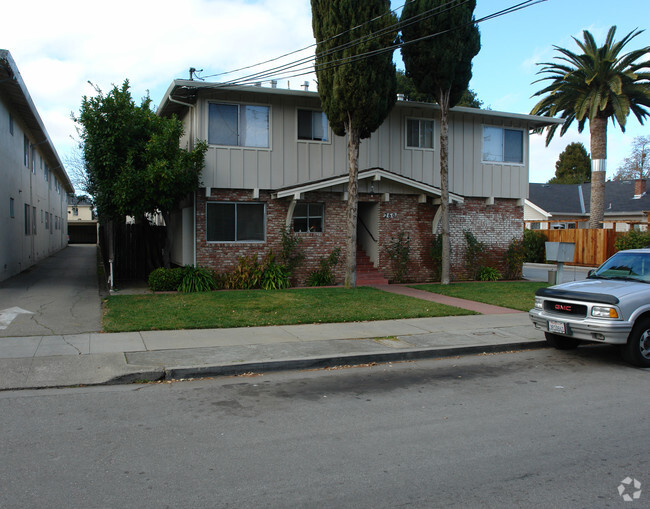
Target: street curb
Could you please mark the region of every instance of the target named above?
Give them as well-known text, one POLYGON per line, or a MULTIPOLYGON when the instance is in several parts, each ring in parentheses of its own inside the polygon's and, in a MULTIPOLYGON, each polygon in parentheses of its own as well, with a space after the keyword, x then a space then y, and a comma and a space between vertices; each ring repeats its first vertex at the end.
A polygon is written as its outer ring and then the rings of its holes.
MULTIPOLYGON (((321 369, 331 367, 375 363, 383 363, 414 360, 442 358, 464 355, 499 353, 514 350, 522 350, 546 348, 548 344, 544 341, 536 341, 493 345, 462 347, 436 348, 364 354, 354 354, 334 356, 316 357, 249 362, 225 365, 168 368, 164 369, 164 380, 168 381, 192 378, 203 378, 223 376, 235 376, 243 374, 312 369, 321 369)), ((143 374, 124 377, 117 377, 105 384, 122 384, 131 383, 135 380, 144 380, 143 374)), ((157 378, 150 381, 159 381, 163 378, 157 378)))

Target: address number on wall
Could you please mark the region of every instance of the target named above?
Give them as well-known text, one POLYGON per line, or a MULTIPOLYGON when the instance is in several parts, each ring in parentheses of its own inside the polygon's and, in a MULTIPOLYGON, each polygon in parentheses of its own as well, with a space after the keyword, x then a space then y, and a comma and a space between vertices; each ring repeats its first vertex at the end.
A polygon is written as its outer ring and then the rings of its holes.
POLYGON ((383 213, 383 218, 392 219, 396 218, 398 214, 395 212, 391 212, 393 213, 383 213))

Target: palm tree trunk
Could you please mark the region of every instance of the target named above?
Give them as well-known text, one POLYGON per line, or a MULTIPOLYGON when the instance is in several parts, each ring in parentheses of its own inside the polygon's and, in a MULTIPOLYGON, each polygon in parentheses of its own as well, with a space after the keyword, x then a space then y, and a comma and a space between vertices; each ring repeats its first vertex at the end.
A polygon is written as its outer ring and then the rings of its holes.
POLYGON ((449 203, 448 159, 448 119, 450 96, 450 90, 441 90, 439 94, 438 101, 440 108, 441 117, 440 122, 440 165, 441 187, 441 216, 442 244, 441 277, 441 283, 447 286, 450 282, 450 259, 451 255, 450 238, 449 203))
POLYGON ((597 229, 601 228, 604 215, 605 184, 607 152, 607 118, 597 117, 590 119, 590 135, 592 167, 589 228, 593 229, 597 229))
POLYGON ((348 166, 349 170, 348 195, 346 219, 347 225, 347 238, 345 280, 344 282, 345 288, 352 288, 356 287, 356 266, 357 232, 358 196, 358 166, 360 138, 358 129, 353 128, 351 118, 346 124, 346 130, 348 137, 348 166))

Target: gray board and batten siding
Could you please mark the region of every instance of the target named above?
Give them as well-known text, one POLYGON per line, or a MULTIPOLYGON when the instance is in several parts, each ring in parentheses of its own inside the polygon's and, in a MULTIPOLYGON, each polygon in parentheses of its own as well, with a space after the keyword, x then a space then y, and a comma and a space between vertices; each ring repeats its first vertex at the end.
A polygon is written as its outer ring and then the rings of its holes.
MULTIPOLYGON (((297 134, 297 113, 299 109, 318 110, 320 105, 318 93, 256 86, 222 87, 215 84, 178 80, 172 83, 159 108, 160 115, 175 113, 185 122, 186 138, 190 145, 193 139, 208 139, 208 114, 210 102, 269 106, 269 146, 261 148, 209 145, 202 177, 203 187, 229 189, 262 189, 275 190, 347 174, 347 139, 329 132, 328 141, 299 141, 297 134), (184 107, 182 103, 193 104, 191 108, 184 107)), ((449 191, 462 196, 524 199, 528 193, 529 131, 554 123, 560 123, 554 119, 460 107, 451 110, 449 125, 449 191), (523 135, 523 163, 483 162, 483 126, 502 127, 521 131, 523 135)), ((398 101, 381 127, 361 143, 359 169, 379 168, 440 188, 440 171, 439 110, 435 104, 398 101), (427 149, 406 147, 406 124, 408 119, 430 119, 434 121, 433 148, 427 149)), ((400 185, 382 181, 381 192, 404 193, 400 185)), ((359 191, 364 192, 371 182, 361 182, 359 191)))

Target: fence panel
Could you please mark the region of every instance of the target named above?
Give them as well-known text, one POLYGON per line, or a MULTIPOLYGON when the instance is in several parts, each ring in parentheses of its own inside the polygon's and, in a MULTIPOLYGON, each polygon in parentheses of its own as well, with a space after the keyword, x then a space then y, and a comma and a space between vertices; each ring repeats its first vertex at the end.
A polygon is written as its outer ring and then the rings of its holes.
POLYGON ((586 266, 598 266, 611 256, 616 252, 614 245, 616 238, 617 232, 611 229, 567 229, 563 230, 539 230, 547 236, 548 241, 553 242, 566 242, 575 243, 575 254, 572 264, 586 266))

